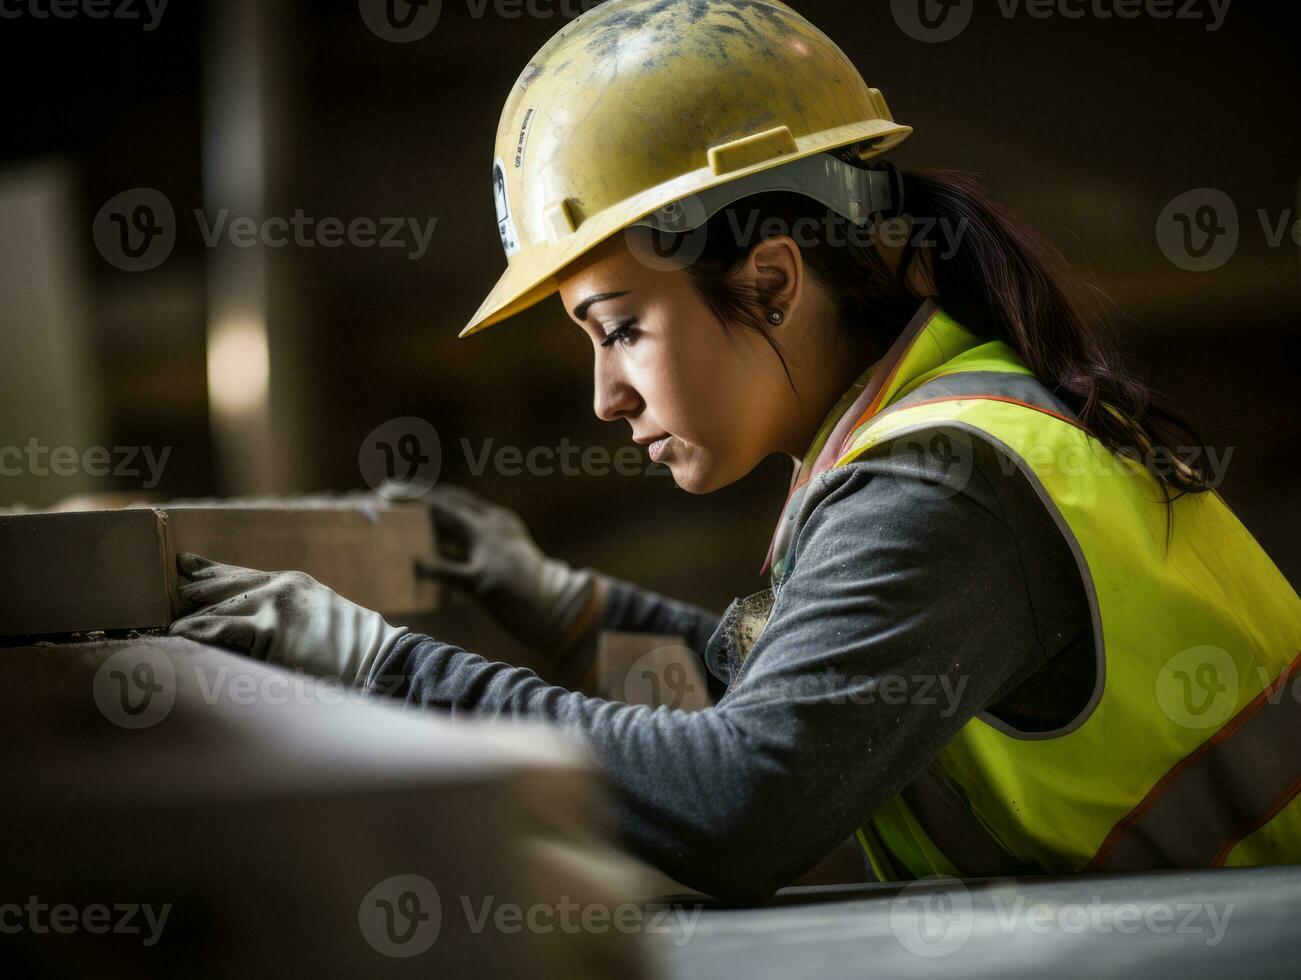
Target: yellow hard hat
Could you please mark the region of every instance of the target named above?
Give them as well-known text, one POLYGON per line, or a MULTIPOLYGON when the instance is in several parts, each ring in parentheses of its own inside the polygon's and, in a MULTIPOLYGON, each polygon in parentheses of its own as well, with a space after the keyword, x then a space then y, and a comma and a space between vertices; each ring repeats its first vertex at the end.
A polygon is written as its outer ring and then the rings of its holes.
POLYGON ((808 20, 779 0, 608 0, 571 21, 538 51, 520 76, 503 109, 496 136, 493 185, 500 235, 509 265, 459 336, 468 336, 528 308, 558 290, 557 273, 610 236, 640 222, 671 231, 694 227, 727 203, 760 190, 789 189, 807 193, 857 221, 889 202, 885 174, 854 168, 826 151, 853 146, 851 157, 864 161, 897 145, 913 130, 894 121, 880 91, 869 87, 846 55, 808 20))

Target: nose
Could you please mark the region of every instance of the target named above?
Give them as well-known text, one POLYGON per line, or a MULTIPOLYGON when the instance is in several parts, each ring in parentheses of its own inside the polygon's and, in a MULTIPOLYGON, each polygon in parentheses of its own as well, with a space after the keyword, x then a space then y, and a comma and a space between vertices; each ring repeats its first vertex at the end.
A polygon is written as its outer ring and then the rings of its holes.
POLYGON ((595 358, 594 397, 594 413, 602 421, 612 421, 635 414, 641 403, 640 396, 624 375, 615 356, 604 356, 604 351, 598 350, 595 358))

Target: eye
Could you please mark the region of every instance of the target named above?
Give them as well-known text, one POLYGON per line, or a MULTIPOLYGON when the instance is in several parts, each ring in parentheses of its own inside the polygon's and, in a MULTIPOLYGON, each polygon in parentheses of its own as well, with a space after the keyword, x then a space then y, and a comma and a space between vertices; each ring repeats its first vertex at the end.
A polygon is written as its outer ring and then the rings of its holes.
POLYGON ((616 343, 626 347, 637 334, 635 327, 637 321, 635 317, 620 322, 618 326, 601 341, 601 346, 608 347, 616 343))

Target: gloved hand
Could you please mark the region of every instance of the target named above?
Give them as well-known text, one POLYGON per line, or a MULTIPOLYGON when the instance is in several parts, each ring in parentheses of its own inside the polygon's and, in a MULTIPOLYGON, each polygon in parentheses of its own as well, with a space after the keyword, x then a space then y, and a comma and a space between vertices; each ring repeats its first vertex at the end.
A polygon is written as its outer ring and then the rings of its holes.
POLYGON ((602 600, 598 573, 589 568, 575 569, 563 561, 547 557, 533 541, 522 519, 514 511, 489 503, 461 487, 438 484, 426 498, 437 531, 438 553, 433 564, 422 569, 425 574, 469 592, 517 640, 546 654, 563 656, 585 635, 597 611, 590 606, 602 600))
POLYGON ((189 581, 177 589, 186 615, 172 623, 169 632, 203 643, 232 647, 260 659, 303 670, 322 677, 340 678, 347 686, 366 686, 372 668, 380 664, 399 638, 410 631, 405 627, 390 627, 378 613, 356 605, 303 572, 269 572, 218 563, 194 554, 178 554, 178 567, 189 581))

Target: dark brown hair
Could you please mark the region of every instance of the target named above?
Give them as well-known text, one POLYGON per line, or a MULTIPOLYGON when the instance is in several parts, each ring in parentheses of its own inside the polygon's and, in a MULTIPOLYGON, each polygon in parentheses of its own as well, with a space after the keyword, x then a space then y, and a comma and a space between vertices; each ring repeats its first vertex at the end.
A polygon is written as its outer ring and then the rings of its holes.
POLYGON ((768 324, 766 296, 738 282, 733 275, 768 229, 821 228, 813 243, 800 242, 805 267, 829 292, 837 309, 839 330, 869 331, 884 352, 909 322, 922 302, 907 283, 912 263, 925 255, 938 303, 969 331, 1008 343, 1045 386, 1074 410, 1083 426, 1112 451, 1138 459, 1158 478, 1167 502, 1176 494, 1210 489, 1202 461, 1205 446, 1190 425, 1147 386, 1118 348, 1105 294, 1076 275, 1062 255, 1031 227, 991 200, 972 174, 949 171, 901 172, 905 215, 913 221, 896 270, 892 271, 868 237, 844 218, 810 198, 787 192, 768 192, 741 199, 714 215, 691 247, 699 255, 686 266, 694 286, 727 332, 737 327, 759 331, 786 365, 768 324), (1153 463, 1158 448, 1173 463, 1168 468, 1153 463))

